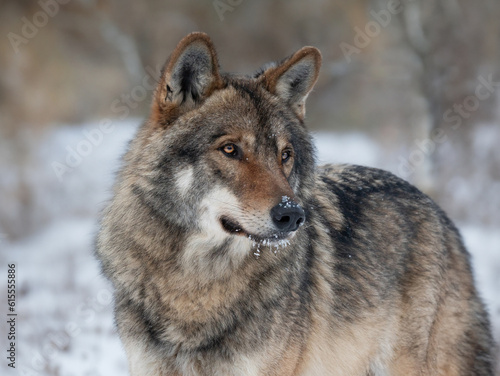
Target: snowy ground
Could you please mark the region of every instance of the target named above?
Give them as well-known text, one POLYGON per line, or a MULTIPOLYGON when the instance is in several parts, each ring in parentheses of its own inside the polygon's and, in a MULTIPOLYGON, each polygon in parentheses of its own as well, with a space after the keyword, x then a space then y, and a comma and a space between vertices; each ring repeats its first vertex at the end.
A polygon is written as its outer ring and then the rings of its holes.
MULTIPOLYGON (((2 265, 15 262, 17 271, 17 362, 15 370, 8 368, 3 355, 0 362, 0 374, 7 375, 111 376, 128 374, 125 355, 113 327, 110 285, 100 276, 97 263, 92 256, 92 243, 96 228, 96 218, 107 197, 118 161, 139 120, 116 124, 112 132, 98 137, 98 124, 90 124, 81 128, 76 127, 60 128, 43 140, 37 164, 30 175, 39 188, 40 199, 36 210, 45 212, 45 227, 35 235, 14 243, 0 240, 2 265), (55 162, 63 163, 68 155, 68 146, 74 150, 87 151, 72 171, 65 171, 60 182, 53 168, 55 162), (94 134, 94 144, 88 151, 83 142, 89 134, 94 134)), ((500 340, 500 233, 494 229, 486 229, 473 224, 459 224, 466 243, 473 256, 473 262, 479 289, 492 314, 496 338, 500 340)), ((385 154, 380 147, 364 135, 323 133, 316 136, 320 162, 341 162, 361 164, 391 169, 384 161, 385 154)), ((0 348, 6 347, 6 328, 2 325, 0 329, 0 348)), ((5 294, 0 295, 0 306, 6 307, 5 294)))

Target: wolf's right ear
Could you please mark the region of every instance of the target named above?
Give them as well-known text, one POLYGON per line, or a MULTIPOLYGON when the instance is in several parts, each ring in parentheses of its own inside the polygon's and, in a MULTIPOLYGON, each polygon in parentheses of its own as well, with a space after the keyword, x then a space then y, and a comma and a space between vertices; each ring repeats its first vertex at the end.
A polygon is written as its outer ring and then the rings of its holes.
POLYGON ((215 49, 207 34, 199 32, 195 32, 188 35, 181 40, 164 66, 159 85, 156 90, 154 97, 152 114, 154 123, 165 126, 182 114, 196 107, 215 90, 222 87, 222 81, 219 70, 215 49))

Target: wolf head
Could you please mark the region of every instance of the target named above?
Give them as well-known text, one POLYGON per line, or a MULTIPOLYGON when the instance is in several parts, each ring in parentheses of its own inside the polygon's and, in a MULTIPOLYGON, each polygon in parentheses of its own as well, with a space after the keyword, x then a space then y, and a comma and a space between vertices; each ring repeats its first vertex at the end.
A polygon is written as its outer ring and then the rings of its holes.
POLYGON ((165 64, 153 101, 151 114, 134 141, 128 156, 126 173, 134 182, 132 188, 141 200, 168 223, 217 238, 237 237, 248 238, 254 241, 272 243, 289 238, 307 219, 304 208, 312 182, 314 167, 314 152, 310 137, 304 125, 305 101, 318 76, 321 59, 319 51, 312 47, 304 47, 288 58, 277 64, 271 64, 252 77, 220 73, 216 52, 209 37, 202 33, 191 33, 181 41, 165 64))

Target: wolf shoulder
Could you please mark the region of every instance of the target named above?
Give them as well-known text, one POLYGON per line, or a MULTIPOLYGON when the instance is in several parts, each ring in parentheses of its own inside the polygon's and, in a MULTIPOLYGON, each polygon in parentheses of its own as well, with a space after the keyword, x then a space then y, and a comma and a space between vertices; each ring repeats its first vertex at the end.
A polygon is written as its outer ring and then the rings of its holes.
POLYGON ((412 184, 388 171, 376 168, 357 165, 343 164, 325 164, 327 165, 318 166, 316 172, 316 181, 322 186, 327 185, 329 191, 335 194, 344 194, 360 198, 364 197, 373 199, 393 197, 396 200, 401 200, 416 201, 437 208, 437 206, 431 199, 412 184))
POLYGON ((423 225, 429 228, 436 225, 442 229, 450 230, 458 236, 458 232, 453 224, 446 214, 432 199, 410 183, 390 172, 380 169, 356 165, 340 164, 327 164, 316 168, 316 189, 315 198, 320 202, 336 207, 343 218, 355 227, 357 223, 379 221, 389 224, 397 221, 401 227, 423 225))
POLYGON ((431 201, 431 199, 410 183, 388 171, 376 168, 357 165, 343 164, 327 164, 317 167, 316 176, 317 181, 322 182, 328 185, 330 191, 336 193, 340 192, 335 187, 343 190, 346 194, 360 192, 357 196, 385 195, 392 196, 395 198, 431 201))

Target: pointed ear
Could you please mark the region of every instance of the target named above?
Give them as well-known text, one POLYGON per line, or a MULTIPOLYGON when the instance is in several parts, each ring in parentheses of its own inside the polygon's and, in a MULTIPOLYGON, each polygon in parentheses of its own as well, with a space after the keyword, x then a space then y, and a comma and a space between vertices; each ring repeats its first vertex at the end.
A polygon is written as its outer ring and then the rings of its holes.
POLYGON ((182 114, 196 107, 215 90, 222 87, 222 81, 219 70, 216 52, 211 40, 205 33, 196 32, 188 35, 181 40, 164 66, 159 85, 156 90, 153 106, 153 116, 157 118, 153 120, 158 124, 168 124, 182 114))
POLYGON ((304 118, 305 114, 305 100, 312 89, 318 77, 321 64, 321 53, 316 47, 304 47, 278 65, 270 68, 263 72, 261 76, 264 84, 267 90, 281 98, 293 108, 299 117, 304 118))

